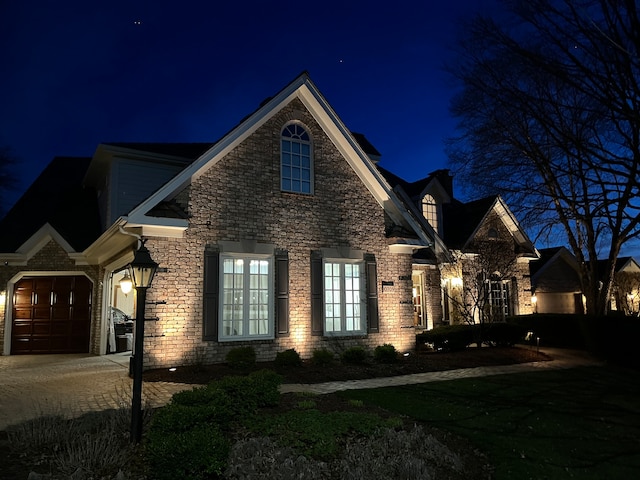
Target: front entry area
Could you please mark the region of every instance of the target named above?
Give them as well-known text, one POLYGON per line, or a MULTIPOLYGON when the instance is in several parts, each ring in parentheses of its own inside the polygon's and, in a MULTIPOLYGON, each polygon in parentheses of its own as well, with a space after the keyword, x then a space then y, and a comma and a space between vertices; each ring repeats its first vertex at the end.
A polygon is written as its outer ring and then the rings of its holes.
POLYGON ((92 282, 85 276, 39 276, 37 277, 24 277, 14 285, 14 292, 12 313, 11 354, 89 353, 92 303, 92 282))

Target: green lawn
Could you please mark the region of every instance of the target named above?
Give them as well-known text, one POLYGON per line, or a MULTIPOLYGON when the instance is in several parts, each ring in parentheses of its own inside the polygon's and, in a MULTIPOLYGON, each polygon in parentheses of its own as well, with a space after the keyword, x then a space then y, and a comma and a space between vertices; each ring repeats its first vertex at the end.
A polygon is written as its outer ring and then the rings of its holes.
POLYGON ((347 391, 341 395, 378 405, 468 438, 489 457, 496 470, 495 479, 616 479, 637 478, 640 473, 640 372, 610 367, 586 367, 574 369, 505 375, 371 390, 347 391))

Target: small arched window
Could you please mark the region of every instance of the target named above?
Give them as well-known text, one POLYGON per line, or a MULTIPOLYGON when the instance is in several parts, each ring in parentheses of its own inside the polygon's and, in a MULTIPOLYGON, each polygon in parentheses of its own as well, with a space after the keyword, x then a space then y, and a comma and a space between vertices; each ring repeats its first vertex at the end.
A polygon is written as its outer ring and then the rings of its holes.
POLYGON ((295 123, 285 126, 281 135, 281 189, 284 191, 298 193, 309 194, 313 194, 313 174, 311 145, 310 136, 302 125, 295 123))
POLYGON ((487 234, 488 238, 495 239, 499 238, 498 237, 498 232, 496 228, 492 227, 488 230, 487 234))
POLYGON ((438 224, 437 205, 435 200, 433 196, 429 194, 425 194, 422 200, 422 212, 424 217, 435 231, 438 232, 438 224))

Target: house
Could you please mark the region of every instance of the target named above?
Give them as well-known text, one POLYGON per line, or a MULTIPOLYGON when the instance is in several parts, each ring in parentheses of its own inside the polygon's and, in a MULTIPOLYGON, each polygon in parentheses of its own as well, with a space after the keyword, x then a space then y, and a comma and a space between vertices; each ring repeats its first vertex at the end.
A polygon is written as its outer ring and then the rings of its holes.
POLYGON ((462 202, 454 197, 453 180, 448 170, 437 170, 425 178, 411 183, 404 181, 385 169, 378 167, 407 209, 416 217, 435 240, 433 248, 416 250, 413 255, 412 274, 416 329, 430 329, 443 324, 470 323, 501 321, 507 316, 532 313, 529 262, 538 259, 539 253, 501 197, 492 196, 469 202, 462 202))
MULTIPOLYGON (((477 281, 466 270, 484 241, 502 246, 505 238, 517 269, 493 270, 481 280, 494 309, 513 313, 530 311, 530 285, 521 271, 536 252, 501 199, 497 197, 485 202, 464 204, 454 199, 449 172, 439 170, 420 182, 406 183, 377 165, 380 155, 364 136, 350 132, 304 72, 215 143, 186 144, 103 143, 90 158, 56 158, 0 223, 0 338, 3 354, 85 352, 100 354, 130 348, 125 328, 115 328, 135 312, 135 294, 122 291, 120 281, 142 241, 160 267, 146 296, 145 368, 153 368, 194 362, 221 363, 232 348, 251 345, 260 360, 272 360, 278 352, 293 347, 305 358, 316 349, 325 348, 338 352, 353 345, 372 347, 389 342, 402 352, 414 348, 416 330, 454 321, 454 298, 447 289, 477 281)), ((484 313, 476 311, 470 320, 477 321, 484 313)))
MULTIPOLYGON (((532 297, 535 302, 534 313, 584 314, 586 309, 583 295, 578 262, 574 255, 565 247, 554 247, 539 250, 541 255, 539 260, 530 264, 532 291, 532 297)), ((640 266, 632 257, 625 256, 617 258, 609 306, 609 311, 621 311, 627 314, 637 314, 640 310, 640 266)), ((599 271, 605 269, 606 261, 598 259, 599 271)))
POLYGON ((574 255, 566 247, 554 247, 552 248, 540 249, 540 260, 530 263, 530 269, 532 289, 532 297, 535 302, 534 313, 584 314, 585 310, 581 284, 579 267, 574 255))

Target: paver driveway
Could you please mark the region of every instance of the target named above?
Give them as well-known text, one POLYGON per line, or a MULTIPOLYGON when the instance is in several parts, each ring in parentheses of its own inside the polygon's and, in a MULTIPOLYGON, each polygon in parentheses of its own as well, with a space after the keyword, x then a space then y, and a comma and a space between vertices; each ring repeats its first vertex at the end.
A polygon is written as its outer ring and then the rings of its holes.
MULTIPOLYGON (((63 414, 70 417, 77 416, 90 411, 95 411, 130 405, 132 382, 128 375, 129 354, 119 354, 103 356, 94 356, 86 354, 65 354, 61 355, 30 355, 0 356, 0 430, 4 430, 7 426, 45 414, 63 414)), ((166 403, 174 393, 193 386, 158 382, 160 383, 143 383, 143 404, 153 407, 160 406, 166 403)))

